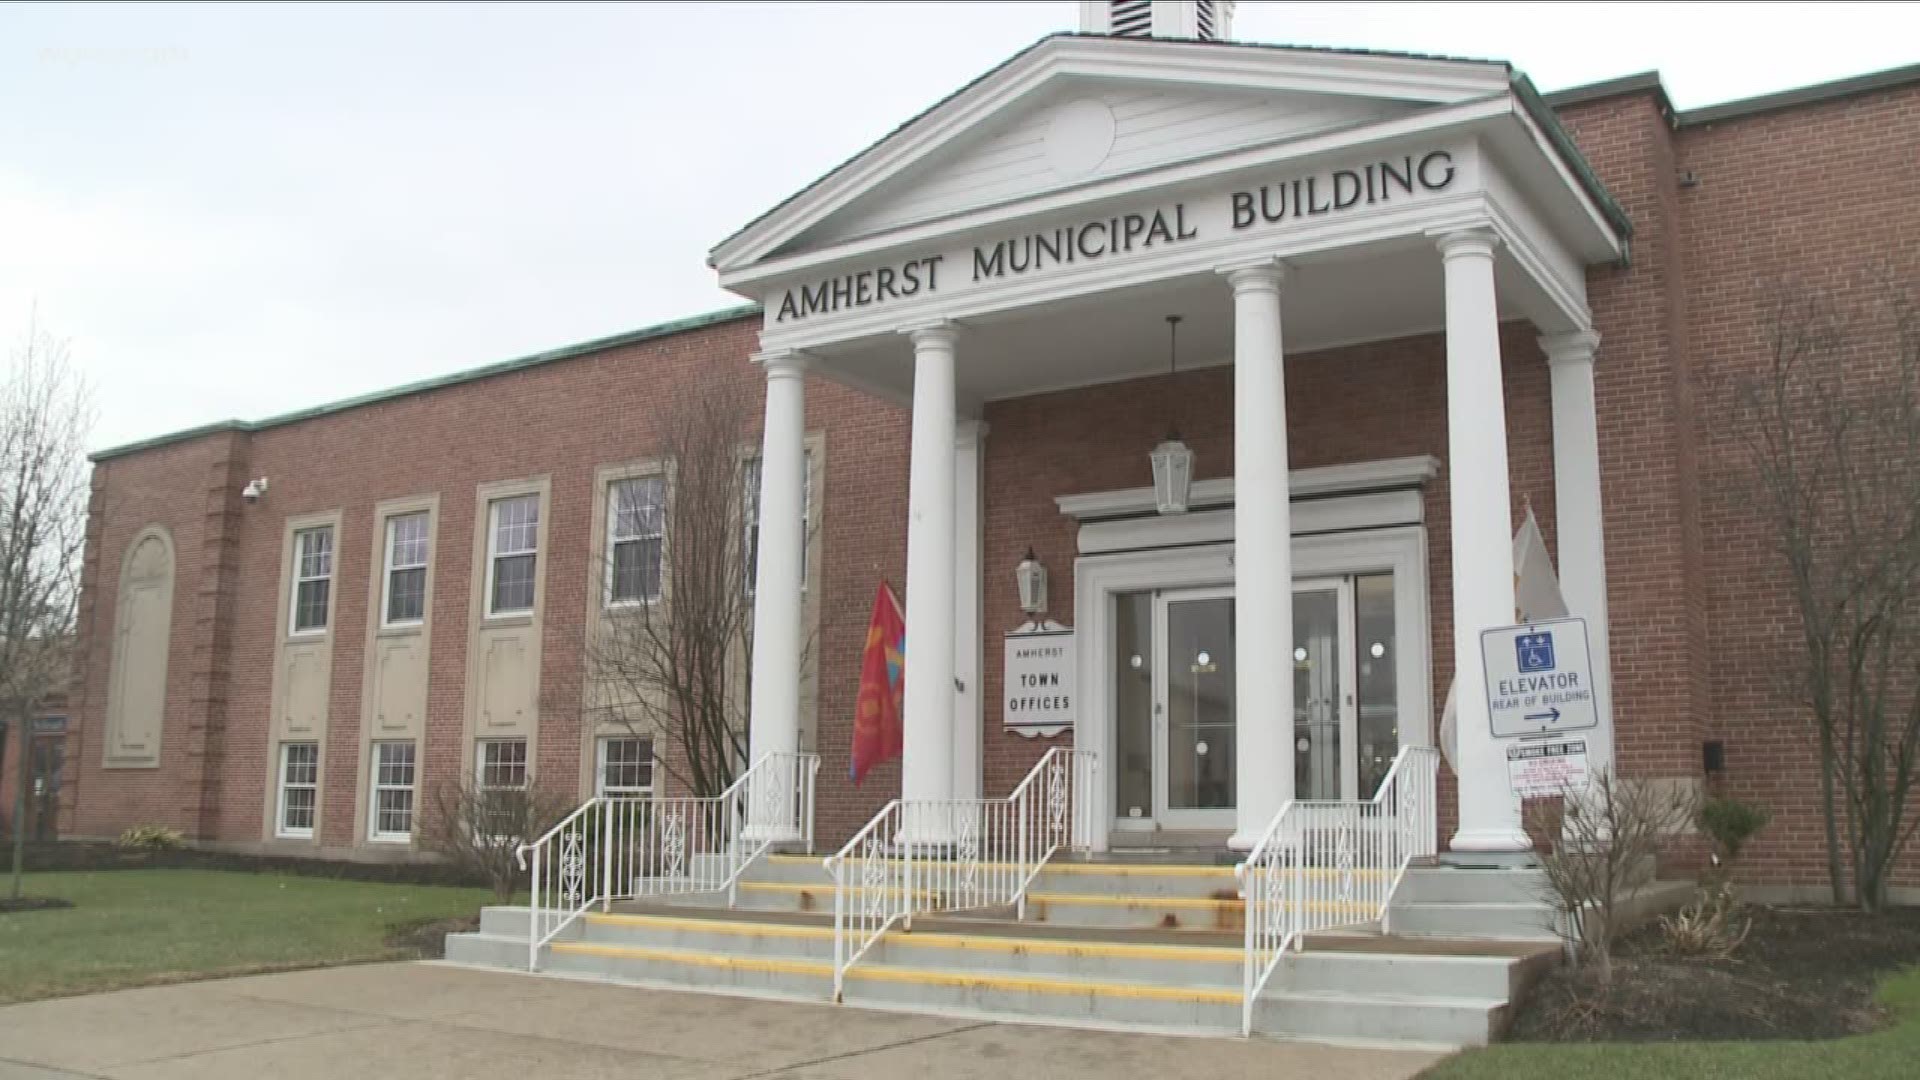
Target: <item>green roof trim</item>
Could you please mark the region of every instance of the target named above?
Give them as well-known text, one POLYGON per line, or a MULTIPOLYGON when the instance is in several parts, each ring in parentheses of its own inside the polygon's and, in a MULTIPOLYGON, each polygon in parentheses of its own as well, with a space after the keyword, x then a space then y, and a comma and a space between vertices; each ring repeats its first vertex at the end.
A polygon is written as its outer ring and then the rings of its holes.
POLYGON ((1554 110, 1536 89, 1528 76, 1510 67, 1510 84, 1517 99, 1541 128, 1559 155, 1623 241, 1631 241, 1633 227, 1630 218, 1600 180, 1585 157, 1561 124, 1554 110))
POLYGON ((89 455, 90 461, 97 462, 224 432, 253 432, 298 422, 608 350, 757 315, 762 309, 755 303, 718 310, 490 364, 255 421, 235 419, 211 423, 97 451, 89 455))
POLYGON ((1679 112, 1676 121, 1681 126, 1691 126, 1828 101, 1848 96, 1920 83, 1920 63, 1879 71, 1679 112))

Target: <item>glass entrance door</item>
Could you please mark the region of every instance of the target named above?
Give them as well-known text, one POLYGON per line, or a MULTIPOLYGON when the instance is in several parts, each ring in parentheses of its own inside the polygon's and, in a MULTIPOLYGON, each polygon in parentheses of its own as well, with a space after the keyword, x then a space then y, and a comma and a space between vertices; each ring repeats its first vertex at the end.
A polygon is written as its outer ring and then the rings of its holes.
POLYGON ((1231 589, 1164 591, 1156 602, 1157 658, 1158 773, 1161 779, 1156 816, 1164 826, 1179 828, 1232 828, 1235 803, 1236 735, 1234 601, 1231 589))
MULTIPOLYGON (((1231 586, 1117 594, 1110 650, 1114 731, 1114 828, 1125 833, 1158 829, 1230 829, 1235 825, 1237 732, 1235 605, 1231 586)), ((1248 662, 1289 662, 1294 673, 1292 751, 1297 799, 1369 798, 1398 746, 1398 720, 1392 575, 1373 574, 1297 580, 1293 595, 1294 647, 1292 658, 1247 658, 1248 662)))
POLYGON ((1358 759, 1352 585, 1349 578, 1296 582, 1293 600, 1294 748, 1296 798, 1318 800, 1351 799, 1356 797, 1358 759))

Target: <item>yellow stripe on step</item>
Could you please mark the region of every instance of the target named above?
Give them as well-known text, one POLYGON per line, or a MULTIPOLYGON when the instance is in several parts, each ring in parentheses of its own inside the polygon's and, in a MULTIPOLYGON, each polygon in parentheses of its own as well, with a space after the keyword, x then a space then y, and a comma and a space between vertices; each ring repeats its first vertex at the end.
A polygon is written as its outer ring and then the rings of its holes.
POLYGON ((671 950, 629 946, 618 946, 584 942, 555 942, 550 947, 554 952, 622 959, 659 961, 711 968, 791 974, 832 978, 833 966, 831 962, 793 959, 736 956, 687 950, 671 950))
POLYGON ((882 938, 886 943, 906 946, 1003 953, 1101 958, 1154 959, 1216 963, 1242 963, 1245 952, 1240 948, 1149 943, 1134 943, 1061 939, 1002 937, 890 931, 882 938))
MULTIPOLYGON (((739 890, 770 893, 814 894, 830 898, 839 888, 831 884, 771 882, 751 882, 743 881, 738 884, 739 890)), ((899 896, 908 891, 897 886, 889 886, 879 890, 884 896, 899 896)), ((849 896, 862 896, 874 890, 861 886, 854 886, 845 890, 849 896)), ((912 891, 912 895, 925 899, 934 899, 938 895, 934 890, 918 889, 912 891)))
MULTIPOLYGON (((1226 898, 1158 897, 1130 895, 1062 894, 1030 893, 1027 898, 1030 905, 1079 905, 1105 907, 1138 907, 1172 910, 1240 911, 1244 909, 1244 900, 1238 897, 1226 898)), ((1305 905, 1305 910, 1338 913, 1363 913, 1375 910, 1375 906, 1360 901, 1314 901, 1305 905)))
MULTIPOLYGON (((1042 867, 1043 872, 1051 874, 1131 876, 1148 877, 1197 877, 1233 879, 1234 867, 1229 865, 1175 864, 1113 864, 1066 862, 1049 862, 1042 867)), ((822 860, 816 856, 770 855, 768 861, 779 864, 819 864, 822 860)), ((1012 871, 1018 869, 1016 864, 1008 862, 985 862, 978 864, 980 871, 1012 871)), ((897 865, 904 860, 886 859, 888 865, 897 865)), ((849 862, 860 861, 854 856, 849 862)))
POLYGON ((845 973, 849 979, 941 986, 971 989, 1006 990, 1070 995, 1091 994, 1102 996, 1175 1001, 1193 1001, 1238 1005, 1242 999, 1240 991, 1214 988, 1180 987, 1060 979, 1034 976, 964 973, 881 967, 864 968, 857 966, 845 973))
MULTIPOLYGON (((1239 1004, 1242 996, 1238 991, 1214 988, 1195 988, 1072 980, 1034 976, 950 972, 880 967, 853 967, 846 972, 849 979, 936 986, 1060 994, 1083 994, 1142 999, 1239 1004)), ((556 942, 549 947, 556 953, 677 963, 706 968, 799 975, 830 979, 834 970, 830 962, 733 956, 692 951, 655 949, 576 942, 556 942)))
POLYGON ((589 924, 715 933, 741 936, 813 939, 831 939, 835 933, 828 927, 668 916, 610 913, 606 914, 589 914, 583 917, 589 924))

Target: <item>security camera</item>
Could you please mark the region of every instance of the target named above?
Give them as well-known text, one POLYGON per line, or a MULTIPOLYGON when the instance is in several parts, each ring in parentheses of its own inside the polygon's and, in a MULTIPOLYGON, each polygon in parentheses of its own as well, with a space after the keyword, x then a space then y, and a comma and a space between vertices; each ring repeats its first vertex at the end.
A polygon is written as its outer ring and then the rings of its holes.
POLYGON ((268 478, 263 476, 247 483, 241 493, 243 499, 250 504, 257 503, 264 495, 268 488, 268 478))

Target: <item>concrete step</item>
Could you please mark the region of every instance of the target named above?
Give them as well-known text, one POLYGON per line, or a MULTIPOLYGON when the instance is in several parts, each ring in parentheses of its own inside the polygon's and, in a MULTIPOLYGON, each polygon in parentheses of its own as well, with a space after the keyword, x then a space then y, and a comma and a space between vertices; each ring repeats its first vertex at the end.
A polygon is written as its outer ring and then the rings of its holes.
MULTIPOLYGON (((1234 897, 1239 891, 1232 865, 1203 865, 1117 862, 1067 861, 1055 859, 1041 868, 1032 886, 1035 891, 1197 897, 1234 897)), ((825 888, 831 884, 820 859, 772 855, 748 872, 745 881, 798 884, 825 888)), ((979 872, 985 876, 1014 874, 1016 867, 1011 863, 980 863, 979 872)), ((943 880, 941 869, 930 870, 930 881, 943 880)))
POLYGON ((524 935, 508 936, 477 932, 447 934, 444 957, 449 962, 493 969, 526 971, 529 959, 528 945, 524 935))
POLYGON ((1239 989, 1243 981, 1244 947, 1112 940, 1092 940, 995 933, 993 924, 984 924, 980 933, 891 931, 863 960, 861 964, 918 969, 941 969, 982 974, 1086 979, 1101 982, 1176 985, 1239 989))
POLYGON ((1442 997, 1277 990, 1269 987, 1255 1007, 1254 1030, 1260 1034, 1298 1038, 1382 1041, 1449 1047, 1484 1046, 1505 1027, 1506 1003, 1505 998, 1442 997))
POLYGON ((728 954, 708 951, 608 944, 594 941, 555 942, 542 956, 541 970, 555 973, 719 992, 734 991, 818 1000, 831 998, 832 961, 728 954))
POLYGON ((1536 902, 1400 902, 1396 900, 1389 911, 1388 926, 1394 934, 1502 941, 1556 941, 1556 912, 1548 905, 1536 902))
POLYGON ((1078 977, 986 972, 862 963, 847 973, 843 1001, 853 1004, 1012 1020, 1044 1020, 1191 1033, 1232 1034, 1240 1029, 1240 987, 1203 987, 1115 981, 1078 977))
POLYGON ((1545 874, 1542 870, 1472 869, 1446 867, 1410 868, 1406 872, 1395 895, 1396 902, 1455 902, 1536 903, 1545 902, 1548 895, 1545 874))
POLYGON ((736 919, 703 914, 690 916, 653 912, 593 914, 584 917, 578 939, 600 944, 703 951, 745 956, 831 960, 833 953, 833 930, 830 918, 816 922, 772 921, 748 917, 756 913, 743 913, 736 919))
MULTIPOLYGON (((1470 998, 1506 1001, 1527 982, 1527 970, 1542 963, 1532 957, 1505 955, 1462 955, 1308 949, 1282 958, 1268 988, 1301 993, 1340 993, 1402 997, 1470 998)), ((1544 946, 1548 965, 1557 960, 1557 950, 1544 946)))

